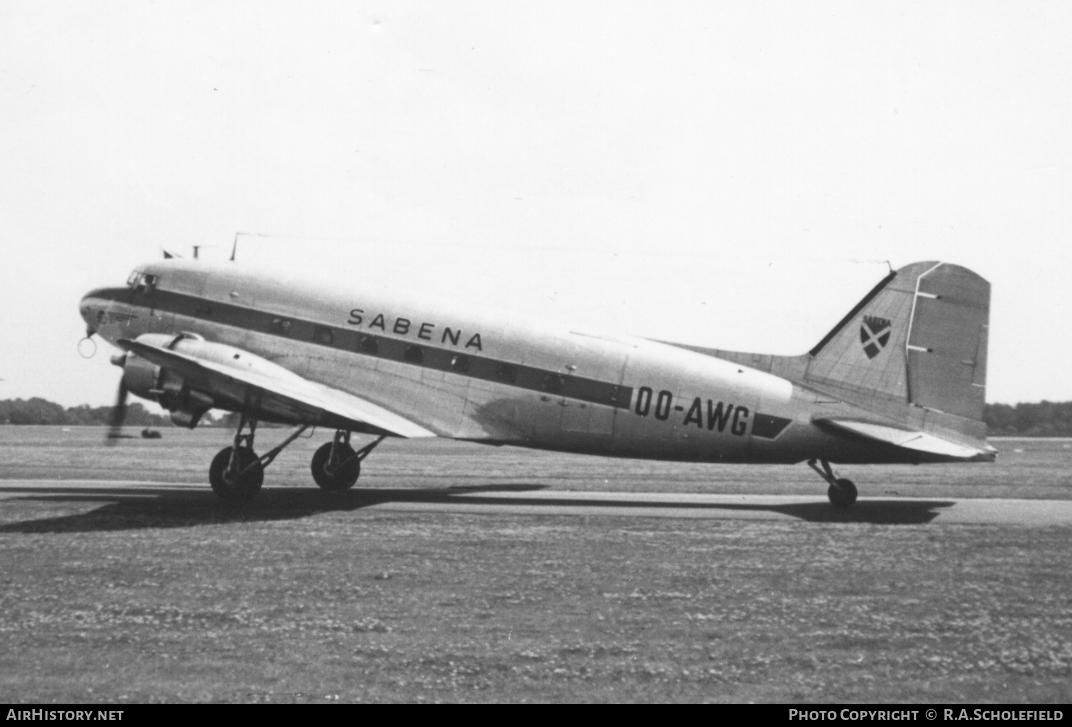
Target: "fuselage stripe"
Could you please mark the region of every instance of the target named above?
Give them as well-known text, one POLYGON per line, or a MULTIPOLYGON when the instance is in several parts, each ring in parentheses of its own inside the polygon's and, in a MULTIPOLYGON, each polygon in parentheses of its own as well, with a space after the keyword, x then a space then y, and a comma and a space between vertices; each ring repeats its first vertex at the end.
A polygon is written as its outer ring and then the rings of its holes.
POLYGON ((107 288, 93 291, 90 295, 99 299, 219 324, 346 352, 423 368, 453 373, 461 376, 617 408, 629 408, 634 391, 631 387, 470 353, 463 348, 451 350, 410 340, 404 340, 295 317, 291 315, 254 309, 234 304, 166 290, 140 291, 127 288, 107 288))

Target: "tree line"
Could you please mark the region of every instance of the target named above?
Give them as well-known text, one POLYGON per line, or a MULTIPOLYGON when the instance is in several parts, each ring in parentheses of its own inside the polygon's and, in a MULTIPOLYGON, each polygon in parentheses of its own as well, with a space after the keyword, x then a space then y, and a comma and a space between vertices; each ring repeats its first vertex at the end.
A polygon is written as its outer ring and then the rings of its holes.
MULTIPOLYGON (((1072 402, 1055 402, 1043 401, 1038 403, 1000 404, 987 404, 984 411, 984 418, 991 436, 1072 436, 1072 402)), ((107 425, 110 421, 112 407, 82 405, 65 408, 58 404, 39 397, 29 398, 0 400, 0 424, 23 425, 107 425)), ((128 404, 125 425, 141 427, 169 425, 170 421, 167 415, 154 414, 137 402, 128 404)), ((223 416, 218 423, 229 424, 232 417, 223 416)), ((205 424, 216 424, 216 420, 206 417, 205 424)))
POLYGON ((1037 403, 1019 403, 1015 405, 1001 404, 988 404, 983 412, 990 436, 1031 436, 1035 437, 1058 436, 1072 436, 1072 402, 1050 402, 1045 400, 1037 403))
MULTIPOLYGON (((0 400, 0 424, 25 425, 109 425, 113 406, 97 406, 81 405, 67 408, 38 396, 28 399, 14 399, 0 400)), ((138 402, 128 403, 124 424, 132 426, 159 426, 171 424, 168 415, 153 414, 138 402)))

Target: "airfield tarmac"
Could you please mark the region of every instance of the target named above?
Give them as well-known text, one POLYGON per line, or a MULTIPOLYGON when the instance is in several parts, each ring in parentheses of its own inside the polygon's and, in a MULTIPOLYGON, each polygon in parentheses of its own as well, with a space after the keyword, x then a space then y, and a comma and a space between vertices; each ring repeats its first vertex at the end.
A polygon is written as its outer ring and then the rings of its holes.
MULTIPOLYGON (((863 499, 849 509, 832 508, 824 496, 733 495, 651 492, 557 491, 546 485, 488 485, 480 486, 354 489, 313 505, 337 511, 370 509, 387 511, 489 514, 524 516, 547 515, 690 518, 732 520, 803 520, 814 522, 893 524, 935 524, 1015 525, 1023 527, 1072 526, 1072 500, 908 498, 904 497, 863 499)), ((140 481, 54 480, 0 480, 0 500, 39 497, 93 501, 135 502, 152 500, 179 509, 204 506, 209 495, 204 485, 159 483, 140 481)), ((310 506, 310 489, 273 487, 264 491, 252 509, 293 507, 299 510, 310 506)), ((46 526, 29 522, 21 526, 28 531, 46 526)))
POLYGON ((321 437, 298 443, 269 468, 261 497, 242 509, 219 504, 204 482, 204 466, 228 435, 223 430, 164 431, 164 440, 128 440, 113 448, 101 447, 99 430, 0 427, 0 546, 5 586, 0 596, 0 696, 10 701, 166 701, 308 702, 333 701, 969 701, 1056 702, 1072 698, 1072 614, 1067 563, 1072 550, 1072 447, 1064 440, 998 442, 1004 456, 994 465, 841 468, 858 483, 862 500, 848 511, 827 504, 822 481, 805 467, 699 466, 598 459, 442 442, 388 442, 369 458, 357 490, 327 496, 308 483, 307 460, 321 437))

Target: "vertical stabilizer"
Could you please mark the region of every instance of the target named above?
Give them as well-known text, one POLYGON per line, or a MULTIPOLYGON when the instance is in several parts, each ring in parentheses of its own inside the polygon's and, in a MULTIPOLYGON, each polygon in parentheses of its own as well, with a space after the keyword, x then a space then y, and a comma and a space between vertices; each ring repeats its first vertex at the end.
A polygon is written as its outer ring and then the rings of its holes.
POLYGON ((982 420, 985 392, 987 333, 989 310, 989 283, 975 273, 957 265, 930 261, 907 265, 881 281, 810 353, 805 381, 858 394, 856 398, 913 404, 926 409, 976 421, 982 420))

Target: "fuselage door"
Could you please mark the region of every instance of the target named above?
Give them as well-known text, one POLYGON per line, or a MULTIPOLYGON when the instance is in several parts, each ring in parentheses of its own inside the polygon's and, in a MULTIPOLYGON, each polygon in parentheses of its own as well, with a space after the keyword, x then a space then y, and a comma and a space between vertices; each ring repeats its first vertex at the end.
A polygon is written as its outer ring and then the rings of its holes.
POLYGON ((576 392, 577 398, 563 398, 559 401, 562 416, 561 425, 565 432, 582 433, 600 436, 613 434, 615 409, 592 401, 592 385, 571 375, 575 367, 569 365, 570 374, 562 377, 562 389, 576 392))

